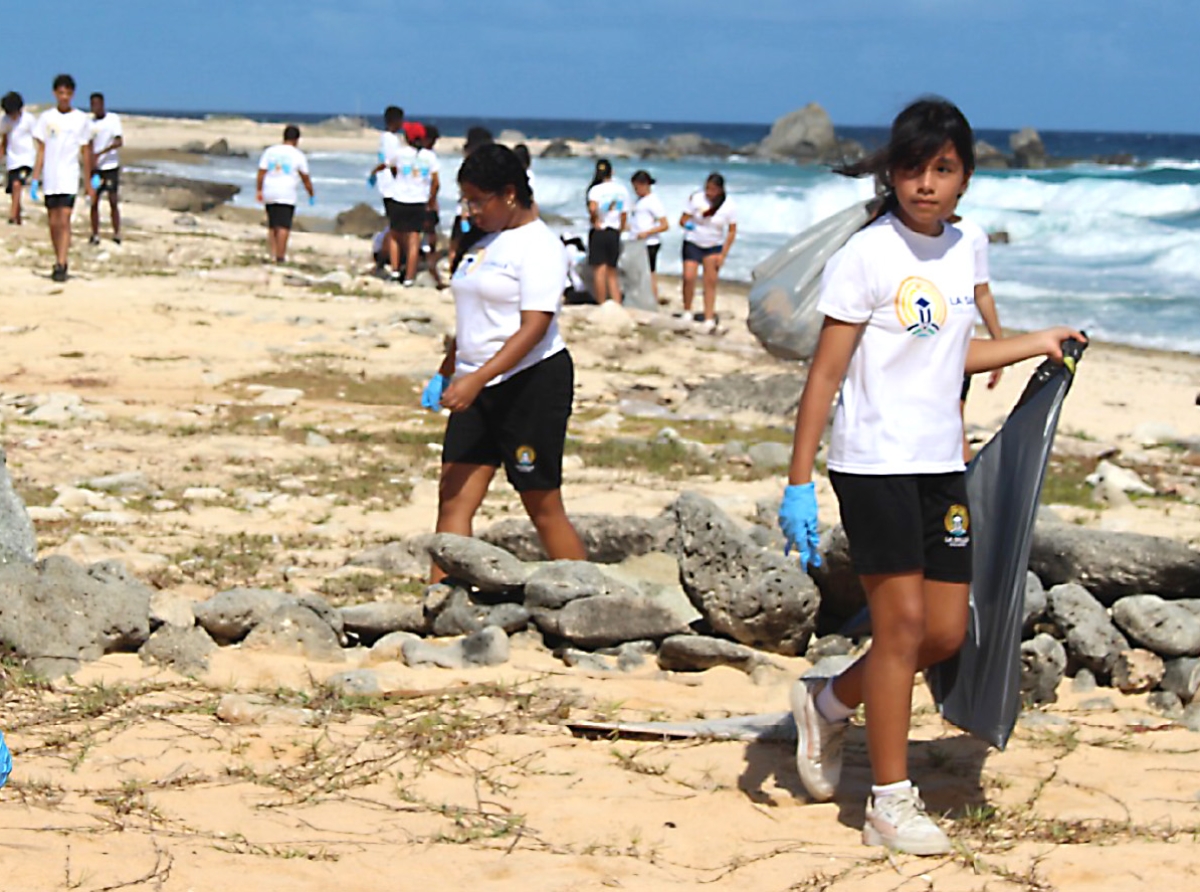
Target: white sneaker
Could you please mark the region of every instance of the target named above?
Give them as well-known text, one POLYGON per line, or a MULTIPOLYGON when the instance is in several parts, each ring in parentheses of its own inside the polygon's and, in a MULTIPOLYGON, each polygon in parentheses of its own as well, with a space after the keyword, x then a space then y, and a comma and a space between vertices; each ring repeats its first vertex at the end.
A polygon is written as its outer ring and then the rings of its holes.
POLYGON ((816 695, 827 679, 800 679, 793 685, 790 695, 791 706, 797 729, 796 763, 801 780, 811 799, 820 802, 828 801, 833 798, 841 774, 843 746, 848 721, 832 722, 823 717, 816 706, 816 695))
POLYGON ((952 852, 952 844, 948 837, 926 813, 924 803, 920 798, 918 790, 915 786, 906 791, 886 796, 877 801, 869 797, 866 807, 866 817, 862 834, 863 844, 871 846, 885 846, 894 851, 922 856, 946 854, 952 852))

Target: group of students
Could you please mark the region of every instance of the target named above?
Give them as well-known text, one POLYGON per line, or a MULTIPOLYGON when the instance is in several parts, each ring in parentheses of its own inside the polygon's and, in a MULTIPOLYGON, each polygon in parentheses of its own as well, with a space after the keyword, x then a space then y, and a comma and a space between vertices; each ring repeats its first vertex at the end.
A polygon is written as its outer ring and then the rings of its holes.
POLYGON ((108 194, 114 243, 121 243, 119 202, 120 149, 124 143, 120 116, 106 110, 104 94, 94 91, 90 97, 90 115, 72 106, 77 84, 69 74, 59 74, 53 81, 54 106, 35 117, 24 109, 23 96, 12 90, 0 99, 4 114, 0 122, 0 147, 6 162, 5 192, 10 195, 9 225, 21 225, 23 189, 28 186, 31 200, 45 203, 55 260, 51 278, 58 282, 67 281, 71 215, 82 182, 90 201, 91 245, 99 244, 100 214, 99 195, 108 194))
MULTIPOLYGON (((952 843, 927 810, 908 773, 907 744, 915 673, 957 653, 965 634, 972 567, 971 509, 966 489, 961 401, 964 377, 1042 355, 1061 361, 1063 340, 1084 336, 1067 326, 1007 337, 996 326, 988 340, 973 337, 986 276, 979 268, 980 241, 952 221, 975 167, 973 132, 962 111, 946 100, 926 97, 911 104, 894 120, 888 145, 862 162, 838 171, 851 176, 874 176, 884 199, 883 213, 851 238, 824 267, 819 308, 825 317, 797 414, 791 465, 778 519, 790 552, 797 549, 802 567, 819 564, 818 506, 813 478, 818 447, 833 412, 827 466, 854 564, 873 616, 871 649, 834 679, 796 681, 790 699, 798 730, 796 761, 801 780, 813 801, 828 801, 836 794, 849 718, 863 705, 872 782, 862 833, 863 843, 919 855, 947 854, 952 843)), ((511 149, 491 144, 470 154, 458 174, 467 212, 484 235, 466 251, 452 279, 458 328, 439 370, 424 390, 422 405, 451 410, 445 433, 436 529, 465 535, 497 469, 503 465, 551 559, 581 559, 586 553, 561 499, 562 459, 573 381, 571 360, 558 327, 565 259, 560 243, 538 217, 526 170, 511 149)), ((620 189, 611 184, 611 165, 601 161, 588 197, 597 267, 611 262, 613 237, 627 225, 620 189)), ((725 206, 722 183, 690 202, 683 221, 716 217, 725 206)), ((700 254, 685 246, 685 263, 726 256, 735 223, 730 210, 718 253, 700 254)), ((657 225, 636 232, 664 226, 665 213, 651 214, 657 225)), ((634 174, 647 188, 654 180, 634 174)), ((705 319, 716 317, 706 301, 705 319)))
MULTIPOLYGON (((647 170, 637 170, 630 179, 637 199, 629 212, 629 197, 623 185, 614 181, 612 163, 603 157, 597 161, 593 178, 586 195, 590 226, 588 241, 588 262, 594 271, 594 289, 597 302, 603 303, 610 298, 619 303, 622 299, 618 270, 622 233, 628 231, 634 239, 645 240, 654 296, 658 299, 657 260, 661 243, 660 234, 670 229, 665 205, 652 189, 655 180, 647 170)), ((682 257, 682 310, 675 316, 692 319, 707 332, 716 332, 719 322, 716 307, 718 277, 737 236, 737 218, 734 205, 726 193, 724 176, 715 172, 709 175, 703 187, 690 195, 678 223, 684 230, 682 257), (693 313, 696 281, 699 274, 703 287, 703 311, 693 313)))

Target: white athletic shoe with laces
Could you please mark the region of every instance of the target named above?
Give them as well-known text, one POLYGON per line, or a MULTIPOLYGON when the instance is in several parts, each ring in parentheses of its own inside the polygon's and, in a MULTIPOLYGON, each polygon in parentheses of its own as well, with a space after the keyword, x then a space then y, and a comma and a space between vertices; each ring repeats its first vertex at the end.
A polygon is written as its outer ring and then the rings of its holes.
POLYGON ((869 797, 866 807, 866 817, 862 834, 863 844, 871 846, 884 846, 898 852, 923 856, 947 854, 952 851, 952 844, 947 836, 927 814, 918 790, 915 786, 905 791, 882 797, 878 800, 869 797))
POLYGON ((811 799, 818 802, 825 802, 833 798, 841 773, 843 747, 848 721, 830 722, 821 715, 816 704, 816 695, 824 684, 829 683, 827 679, 800 679, 793 685, 790 695, 791 706, 797 729, 796 763, 800 778, 811 799))

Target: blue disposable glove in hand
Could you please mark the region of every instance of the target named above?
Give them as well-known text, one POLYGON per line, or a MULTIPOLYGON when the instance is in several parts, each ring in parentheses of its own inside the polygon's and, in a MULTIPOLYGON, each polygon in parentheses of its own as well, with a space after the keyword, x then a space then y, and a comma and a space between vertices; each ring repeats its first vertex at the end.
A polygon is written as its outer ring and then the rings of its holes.
POLYGON ((35 179, 30 182, 30 196, 32 200, 36 202, 40 199, 41 184, 40 180, 35 179))
POLYGON ((377 175, 374 173, 370 173, 367 179, 367 182, 370 187, 375 187, 377 183, 377 175))
POLYGON ((316 202, 315 195, 310 195, 308 198, 308 204, 311 208, 311 206, 315 206, 316 202))
POLYGON ((446 376, 439 373, 433 376, 424 389, 421 400, 421 406, 431 411, 437 412, 441 410, 441 398, 446 387, 449 382, 446 376))
POLYGON ((798 551, 802 569, 822 566, 819 551, 818 515, 814 483, 810 482, 805 484, 787 485, 779 511, 779 523, 786 540, 785 554, 790 554, 793 548, 798 551))
POLYGON ((6 743, 2 732, 0 732, 0 788, 5 784, 12 770, 13 765, 11 755, 6 743))
POLYGON ((90 179, 90 184, 93 189, 99 189, 102 181, 99 173, 93 173, 90 179))

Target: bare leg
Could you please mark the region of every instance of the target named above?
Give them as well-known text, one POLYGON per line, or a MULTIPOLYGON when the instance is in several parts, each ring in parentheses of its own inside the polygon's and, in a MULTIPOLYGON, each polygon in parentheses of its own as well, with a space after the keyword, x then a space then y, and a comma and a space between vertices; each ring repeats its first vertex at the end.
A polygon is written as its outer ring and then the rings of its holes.
POLYGON ((290 228, 280 227, 277 231, 276 240, 277 238, 277 259, 281 262, 286 259, 287 251, 287 246, 290 234, 290 228))
POLYGON ((11 198, 10 221, 19 225, 21 221, 21 191, 22 187, 19 181, 13 182, 13 190, 11 194, 11 198))
POLYGON ((595 298, 598 304, 604 304, 608 298, 608 286, 607 267, 603 266, 597 266, 593 268, 593 288, 595 298))
POLYGON ((916 672, 953 655, 960 647, 967 623, 967 585, 924 580, 921 571, 902 574, 862 576, 862 581, 871 610, 874 634, 870 650, 833 681, 833 693, 847 707, 865 703, 868 747, 875 783, 881 785, 907 779, 908 734, 911 721, 912 687, 916 672))
POLYGON ((120 240, 121 230, 121 219, 119 207, 118 197, 115 192, 109 192, 109 198, 113 235, 114 239, 120 240))
POLYGON ((403 236, 406 259, 406 267, 404 277, 405 281, 415 280, 420 250, 420 232, 404 232, 403 236))
POLYGON ((100 208, 99 195, 91 202, 90 213, 90 222, 91 226, 90 233, 93 238, 98 237, 100 221, 100 208))
POLYGON ((617 304, 621 304, 623 301, 622 295, 620 290, 619 273, 616 267, 604 267, 605 271, 608 277, 609 286, 609 293, 611 297, 617 304))
POLYGON ((536 528, 541 542, 551 560, 587 560, 586 549, 566 514, 559 489, 520 492, 520 496, 527 512, 536 528))
MULTIPOLYGON (((439 486, 439 502, 435 530, 466 536, 472 535, 473 517, 481 504, 496 470, 494 466, 454 463, 442 464, 439 486)), ((447 575, 434 564, 430 574, 430 582, 438 582, 447 575)))
POLYGON ((683 264, 682 292, 683 308, 686 313, 691 313, 694 299, 696 279, 699 266, 697 261, 686 260, 683 264))
POLYGON ((48 213, 51 238, 57 264, 63 266, 67 265, 71 233, 70 226, 72 209, 68 207, 51 208, 48 213))
POLYGON ((388 254, 391 267, 394 274, 398 274, 400 267, 400 245, 397 232, 389 228, 387 236, 385 238, 385 243, 388 254))
POLYGON ((703 263, 703 296, 704 316, 705 320, 716 319, 715 305, 718 277, 718 271, 715 254, 704 258, 703 263))

